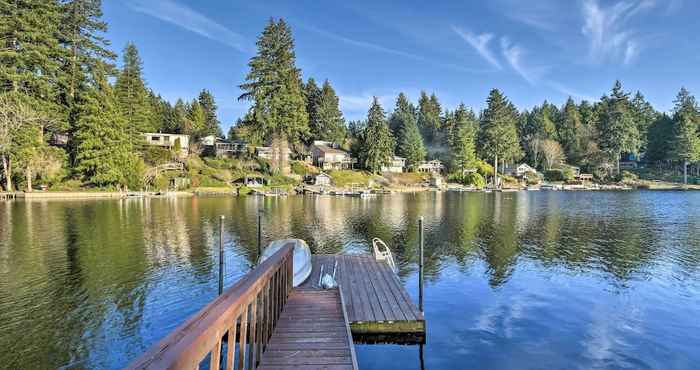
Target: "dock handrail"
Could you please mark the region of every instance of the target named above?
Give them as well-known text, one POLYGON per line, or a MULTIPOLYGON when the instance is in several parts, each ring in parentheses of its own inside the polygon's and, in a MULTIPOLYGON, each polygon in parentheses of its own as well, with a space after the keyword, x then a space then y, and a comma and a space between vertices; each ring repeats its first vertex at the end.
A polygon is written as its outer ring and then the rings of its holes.
POLYGON ((391 251, 387 245, 381 239, 377 238, 373 238, 372 243, 373 248, 374 256, 377 261, 386 261, 392 270, 392 271, 396 272, 397 270, 393 255, 391 251))
POLYGON ((233 369, 234 362, 238 360, 238 369, 254 369, 264 348, 272 335, 276 323, 292 289, 293 267, 293 245, 288 244, 247 274, 215 300, 190 318, 162 340, 129 365, 127 369, 194 369, 199 368, 200 363, 209 357, 211 369, 219 369, 223 348, 222 343, 226 341, 225 369, 233 369), (236 351, 236 338, 239 338, 238 351, 236 351))

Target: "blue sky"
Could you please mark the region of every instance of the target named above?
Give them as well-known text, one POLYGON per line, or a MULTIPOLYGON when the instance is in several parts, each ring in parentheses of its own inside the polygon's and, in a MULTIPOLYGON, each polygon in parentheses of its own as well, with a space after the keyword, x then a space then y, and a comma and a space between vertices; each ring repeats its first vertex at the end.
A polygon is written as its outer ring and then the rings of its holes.
POLYGON ((282 17, 291 24, 296 44, 297 63, 306 78, 329 79, 340 97, 342 110, 348 120, 365 117, 372 96, 377 95, 387 111, 393 108, 395 96, 402 90, 415 102, 420 91, 435 92, 445 107, 452 109, 461 102, 480 111, 490 88, 500 88, 519 108, 528 108, 545 100, 561 105, 569 95, 577 99, 596 99, 609 90, 615 79, 620 79, 626 90, 639 90, 660 110, 668 110, 681 85, 700 95, 700 78, 696 68, 700 65, 699 30, 700 2, 688 0, 637 0, 615 1, 593 0, 494 0, 487 2, 465 1, 403 1, 396 5, 387 1, 259 1, 105 0, 103 6, 113 50, 120 52, 128 41, 136 43, 144 62, 144 73, 149 86, 172 102, 179 97, 191 99, 203 88, 211 90, 217 100, 222 125, 226 128, 247 110, 249 103, 236 101, 241 83, 248 69, 247 62, 254 53, 256 39, 270 17, 282 17))

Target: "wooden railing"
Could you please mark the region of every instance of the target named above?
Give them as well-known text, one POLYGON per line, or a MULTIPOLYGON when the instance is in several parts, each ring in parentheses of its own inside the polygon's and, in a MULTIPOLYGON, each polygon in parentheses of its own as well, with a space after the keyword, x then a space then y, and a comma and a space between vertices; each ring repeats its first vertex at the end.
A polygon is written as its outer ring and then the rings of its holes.
POLYGON ((293 267, 293 247, 290 243, 284 247, 242 278, 239 282, 224 292, 221 296, 198 312, 160 342, 152 347, 138 359, 129 365, 128 369, 198 369, 202 366, 217 370, 222 367, 228 370, 233 370, 235 363, 237 369, 254 369, 260 360, 260 356, 268 342, 282 310, 292 289, 293 267))

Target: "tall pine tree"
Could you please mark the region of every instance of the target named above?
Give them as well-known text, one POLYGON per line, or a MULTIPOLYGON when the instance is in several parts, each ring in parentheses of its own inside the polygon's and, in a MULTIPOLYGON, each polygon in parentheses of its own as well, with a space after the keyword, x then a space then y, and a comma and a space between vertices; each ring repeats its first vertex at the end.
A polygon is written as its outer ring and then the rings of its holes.
POLYGON ((566 102, 559 117, 558 133, 559 141, 564 151, 566 158, 573 163, 578 163, 582 155, 583 145, 581 136, 582 124, 578 108, 571 97, 569 97, 566 102))
POLYGON ((467 109, 462 102, 453 114, 454 126, 451 133, 450 142, 450 146, 452 157, 452 167, 463 173, 465 169, 473 167, 477 163, 476 150, 476 137, 478 125, 477 119, 473 111, 467 109))
POLYGON ((207 90, 203 88, 198 97, 198 102, 202 109, 204 114, 204 122, 202 130, 197 133, 197 137, 202 137, 212 135, 219 137, 223 135, 217 115, 217 106, 213 95, 207 90))
POLYGON ((339 107, 339 98, 327 79, 321 89, 320 99, 316 114, 318 126, 312 128, 312 134, 317 138, 321 140, 333 142, 339 145, 343 145, 347 134, 347 130, 344 117, 339 107))
POLYGON ((377 173, 380 171, 382 166, 388 166, 393 159, 394 139, 389 128, 385 113, 377 98, 374 96, 372 104, 368 112, 367 125, 365 131, 364 137, 369 139, 364 144, 361 151, 361 160, 364 168, 370 172, 377 173))
POLYGON ((658 119, 659 115, 649 102, 647 102, 642 94, 638 90, 631 101, 631 114, 633 119, 636 124, 640 141, 639 146, 639 152, 647 152, 648 134, 648 128, 658 119))
POLYGON ((696 100, 685 88, 682 88, 678 94, 675 103, 673 121, 673 127, 674 139, 672 149, 673 157, 682 163, 684 172, 684 181, 687 185, 687 168, 689 163, 700 161, 700 114, 696 100))
POLYGON ((418 104, 418 125, 425 140, 430 146, 436 143, 439 131, 441 127, 441 107, 437 98, 433 93, 429 98, 425 91, 421 91, 421 93, 418 104))
POLYGON ((152 132, 156 130, 148 97, 148 93, 142 75, 142 62, 139 56, 137 48, 133 43, 129 43, 124 50, 123 59, 123 65, 121 70, 117 77, 115 89, 118 105, 125 119, 130 136, 133 143, 140 141, 140 134, 152 132))
POLYGON ((599 146, 615 160, 618 174, 620 173, 620 158, 623 153, 632 153, 637 154, 640 147, 639 131, 631 115, 629 97, 623 90, 620 82, 616 81, 614 85, 610 96, 605 96, 600 100, 603 105, 601 115, 599 122, 599 146))
POLYGON ((94 80, 90 82, 90 87, 79 94, 76 126, 74 133, 76 144, 76 161, 75 170, 87 181, 98 186, 136 187, 140 179, 140 158, 134 154, 130 136, 131 134, 126 120, 119 109, 115 93, 107 81, 104 69, 98 65, 92 74, 94 80))
POLYGON ((295 64, 294 44, 290 27, 281 19, 276 22, 271 18, 257 42, 257 54, 249 61, 250 70, 246 76, 246 82, 239 86, 244 92, 238 99, 253 101, 250 111, 252 119, 253 131, 259 134, 251 138, 257 141, 271 140, 273 136, 278 136, 284 140, 288 140, 295 144, 299 143, 309 135, 308 118, 299 70, 295 64))
POLYGON ((395 109, 390 118, 390 129, 396 140, 396 151, 398 155, 404 157, 409 169, 415 169, 420 162, 424 160, 427 153, 424 145, 422 136, 418 127, 415 113, 415 109, 404 94, 401 92, 397 98, 395 109))
POLYGON ((520 154, 520 149, 517 134, 516 121, 517 123, 517 113, 513 106, 505 96, 498 89, 492 89, 487 100, 487 107, 482 113, 478 141, 478 146, 482 158, 493 160, 496 171, 496 176, 494 179, 494 185, 498 187, 498 182, 497 177, 499 160, 503 162, 518 158, 520 154))

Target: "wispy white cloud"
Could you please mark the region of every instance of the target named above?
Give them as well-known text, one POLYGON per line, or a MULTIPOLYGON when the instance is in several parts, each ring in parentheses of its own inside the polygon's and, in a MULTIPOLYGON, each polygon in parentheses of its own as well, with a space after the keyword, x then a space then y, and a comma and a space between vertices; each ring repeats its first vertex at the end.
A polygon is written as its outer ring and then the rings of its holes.
POLYGON ((490 64, 499 70, 503 68, 492 52, 489 46, 490 42, 494 37, 494 35, 490 33, 475 34, 465 31, 458 27, 452 25, 452 30, 465 41, 476 50, 478 54, 490 64))
POLYGON ((307 25, 301 24, 297 24, 299 27, 318 34, 328 38, 358 47, 379 52, 398 56, 438 66, 452 69, 464 72, 473 73, 484 73, 491 72, 488 70, 464 67, 456 64, 442 62, 431 59, 424 56, 387 47, 377 44, 360 40, 353 39, 331 32, 307 25))
POLYGON ((501 49, 503 56, 510 66, 524 79, 531 84, 538 82, 541 76, 547 69, 546 67, 541 67, 537 68, 527 67, 524 65, 523 58, 525 51, 521 46, 513 44, 509 39, 510 38, 503 36, 500 41, 501 45, 501 49))
POLYGON ((186 6, 171 0, 132 0, 127 3, 132 10, 154 17, 205 37, 222 43, 242 52, 252 52, 252 47, 243 36, 233 31, 202 14, 186 6))
POLYGON ((596 99, 587 94, 576 91, 558 82, 554 81, 547 81, 546 84, 556 91, 564 95, 583 100, 587 100, 592 101, 596 99))
POLYGON ((639 52, 640 44, 633 29, 625 27, 629 20, 638 14, 656 6, 655 0, 628 1, 619 2, 607 8, 602 7, 597 0, 583 0, 582 10, 584 21, 582 32, 589 40, 590 46, 590 57, 592 61, 598 63, 611 60, 621 60, 626 64, 633 62, 639 52))

